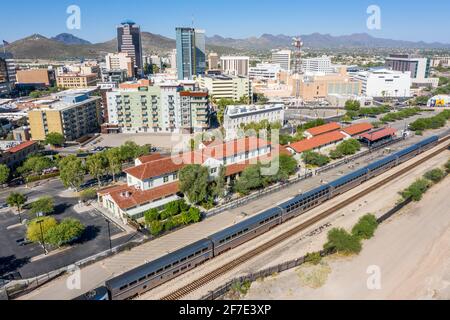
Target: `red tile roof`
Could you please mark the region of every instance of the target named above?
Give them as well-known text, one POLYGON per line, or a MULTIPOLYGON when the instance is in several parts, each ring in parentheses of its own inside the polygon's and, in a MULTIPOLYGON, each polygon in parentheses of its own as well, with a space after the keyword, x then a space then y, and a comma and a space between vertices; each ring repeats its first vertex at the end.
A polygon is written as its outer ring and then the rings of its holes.
POLYGON ((15 153, 19 152, 36 144, 38 142, 32 141, 27 141, 18 145, 7 150, 7 151, 11 153, 15 153))
POLYGON ((344 140, 345 136, 341 133, 337 131, 334 132, 326 133, 312 138, 303 140, 292 144, 288 146, 298 153, 302 153, 303 152, 312 150, 331 143, 338 142, 344 140))
POLYGON ((138 166, 124 170, 124 172, 140 180, 144 180, 176 172, 180 170, 184 165, 181 161, 176 161, 172 158, 164 158, 150 162, 148 162, 138 166))
POLYGON ((330 132, 337 130, 338 130, 342 127, 337 123, 333 122, 334 123, 331 123, 316 127, 307 130, 305 131, 309 133, 313 136, 316 136, 330 132))
POLYGON ((126 210, 131 208, 149 203, 168 197, 175 195, 179 192, 179 183, 178 182, 165 185, 145 191, 139 190, 133 187, 129 187, 126 185, 115 187, 110 190, 105 190, 98 194, 102 195, 110 195, 114 201, 122 210, 126 210))
MULTIPOLYGON (((236 155, 270 146, 270 143, 261 139, 254 137, 245 138, 231 141, 224 144, 222 143, 218 145, 212 144, 204 149, 196 151, 180 153, 171 157, 163 158, 152 161, 146 162, 139 166, 124 170, 127 173, 140 180, 144 180, 176 172, 182 169, 185 165, 192 164, 202 165, 207 159, 212 158, 219 160, 236 155)), ((279 153, 284 152, 286 155, 286 150, 281 149, 279 153)))
POLYGON ((370 141, 376 141, 389 136, 395 136, 397 132, 396 130, 392 128, 387 127, 385 128, 366 133, 361 135, 361 138, 364 138, 370 141))
POLYGON ((181 91, 180 94, 180 96, 184 96, 195 97, 207 97, 208 95, 208 93, 206 92, 195 92, 185 91, 181 91))
POLYGON ((150 162, 164 158, 160 153, 154 153, 149 155, 143 156, 137 159, 142 163, 142 164, 150 162))
POLYGON ((256 137, 245 137, 247 138, 238 139, 231 141, 218 145, 212 145, 201 151, 206 158, 213 158, 221 160, 226 157, 230 157, 239 154, 259 149, 269 146, 271 143, 256 137))
POLYGON ((344 128, 342 131, 346 133, 351 136, 357 135, 373 129, 374 128, 372 124, 370 123, 360 123, 344 128))

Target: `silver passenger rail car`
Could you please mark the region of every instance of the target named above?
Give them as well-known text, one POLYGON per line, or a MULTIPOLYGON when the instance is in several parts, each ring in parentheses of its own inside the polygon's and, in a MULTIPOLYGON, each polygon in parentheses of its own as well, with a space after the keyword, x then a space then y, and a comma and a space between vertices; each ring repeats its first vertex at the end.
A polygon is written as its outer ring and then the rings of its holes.
POLYGON ((360 185, 368 180, 369 169, 367 167, 358 170, 342 177, 330 183, 329 182, 330 188, 330 199, 346 192, 360 185))
POLYGON ((306 212, 330 199, 330 185, 324 185, 323 186, 307 192, 292 199, 278 206, 283 210, 282 221, 283 223, 289 220, 301 215, 306 212))
POLYGON ((210 259, 214 257, 212 241, 204 239, 195 243, 132 270, 110 280, 106 281, 106 286, 110 292, 112 300, 124 300, 132 298, 144 293, 194 268, 210 259))
POLYGON ((265 211, 237 224, 219 232, 208 237, 212 242, 214 246, 214 256, 217 256, 229 250, 233 249, 254 238, 258 237, 258 236, 267 232, 281 223, 282 210, 277 207, 265 211))

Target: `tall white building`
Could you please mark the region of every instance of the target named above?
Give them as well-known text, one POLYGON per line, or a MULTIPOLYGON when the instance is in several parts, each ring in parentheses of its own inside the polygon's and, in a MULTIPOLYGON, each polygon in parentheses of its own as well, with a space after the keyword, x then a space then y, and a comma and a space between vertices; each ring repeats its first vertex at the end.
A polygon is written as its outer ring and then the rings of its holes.
POLYGON ((256 65, 256 67, 251 67, 249 71, 249 76, 252 80, 253 79, 276 80, 278 76, 281 71, 281 66, 278 64, 261 63, 256 65))
POLYGON ((250 63, 250 58, 246 56, 223 56, 222 58, 221 56, 221 61, 222 71, 226 74, 236 76, 248 76, 250 63))
POLYGON ((292 51, 290 50, 281 50, 272 53, 272 63, 280 65, 282 69, 289 72, 291 69, 291 61, 292 51))
POLYGON ((378 69, 380 70, 365 71, 352 74, 352 78, 361 82, 362 92, 363 95, 371 97, 411 97, 411 84, 412 86, 411 71, 403 72, 386 69, 378 69))
POLYGON ((266 119, 270 123, 274 123, 279 122, 283 125, 285 117, 284 104, 275 104, 273 105, 242 105, 228 106, 225 112, 224 119, 224 127, 226 134, 226 139, 229 140, 234 139, 239 137, 239 132, 242 128, 243 125, 247 125, 251 123, 258 123, 266 119))
POLYGON ((302 61, 302 71, 305 73, 322 73, 327 74, 334 73, 334 69, 332 65, 331 60, 330 58, 326 56, 321 56, 323 57, 319 57, 304 59, 302 61))

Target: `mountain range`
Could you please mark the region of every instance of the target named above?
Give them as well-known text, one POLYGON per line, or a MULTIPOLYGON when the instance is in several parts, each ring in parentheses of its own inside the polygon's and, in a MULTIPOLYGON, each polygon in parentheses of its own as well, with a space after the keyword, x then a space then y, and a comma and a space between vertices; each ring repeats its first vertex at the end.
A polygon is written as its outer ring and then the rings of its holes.
MULTIPOLYGON (((104 56, 107 52, 117 52, 117 40, 113 39, 106 42, 93 44, 88 41, 78 38, 70 34, 65 33, 49 38, 36 34, 16 41, 6 46, 6 50, 10 52, 18 59, 57 59, 80 58, 96 58, 104 56)), ((316 49, 344 49, 360 48, 364 49, 377 48, 421 49, 450 49, 450 44, 416 42, 377 38, 365 33, 340 36, 334 36, 327 34, 312 33, 314 34, 300 36, 303 40, 305 48, 316 49)), ((228 54, 239 54, 245 52, 267 52, 273 49, 290 48, 293 36, 264 34, 262 36, 243 39, 224 38, 218 35, 206 38, 207 50, 216 52, 221 55, 228 54)), ((147 54, 164 54, 176 47, 176 43, 174 39, 147 32, 141 32, 143 51, 147 54)))

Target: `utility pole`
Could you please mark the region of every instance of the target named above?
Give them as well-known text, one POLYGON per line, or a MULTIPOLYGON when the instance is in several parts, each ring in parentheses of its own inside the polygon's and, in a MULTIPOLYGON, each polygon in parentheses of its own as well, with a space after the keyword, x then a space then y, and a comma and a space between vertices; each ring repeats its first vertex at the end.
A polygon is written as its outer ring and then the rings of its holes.
POLYGON ((104 220, 106 221, 108 228, 108 235, 109 243, 110 251, 112 251, 112 245, 111 236, 110 225, 110 221, 107 219, 104 220))
POLYGON ((45 246, 45 241, 43 233, 42 224, 45 221, 41 219, 42 220, 37 221, 38 225, 39 223, 41 235, 41 239, 44 251, 44 254, 47 255, 47 250, 45 246))

